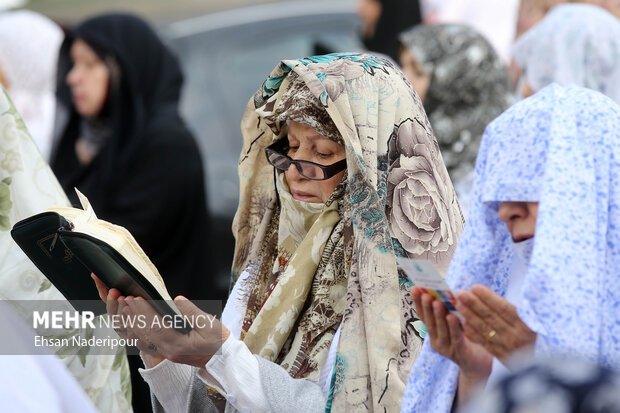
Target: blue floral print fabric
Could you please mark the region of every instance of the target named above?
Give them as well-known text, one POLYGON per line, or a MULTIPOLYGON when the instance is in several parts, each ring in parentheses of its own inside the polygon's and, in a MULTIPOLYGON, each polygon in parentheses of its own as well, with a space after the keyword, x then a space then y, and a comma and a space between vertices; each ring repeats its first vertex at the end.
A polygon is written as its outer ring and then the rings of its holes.
MULTIPOLYGON (((620 107, 610 99, 595 91, 577 87, 552 84, 533 96, 511 107, 488 126, 483 137, 477 161, 470 217, 448 271, 447 281, 455 290, 468 289, 475 284, 484 284, 501 295, 505 294, 515 251, 507 226, 496 216, 501 201, 523 201, 540 202, 531 259, 517 303, 520 318, 537 333, 536 350, 537 355, 569 355, 586 359, 611 368, 620 368, 620 107)), ((450 412, 457 386, 458 368, 454 363, 439 355, 426 343, 411 372, 402 406, 402 412, 450 412)))

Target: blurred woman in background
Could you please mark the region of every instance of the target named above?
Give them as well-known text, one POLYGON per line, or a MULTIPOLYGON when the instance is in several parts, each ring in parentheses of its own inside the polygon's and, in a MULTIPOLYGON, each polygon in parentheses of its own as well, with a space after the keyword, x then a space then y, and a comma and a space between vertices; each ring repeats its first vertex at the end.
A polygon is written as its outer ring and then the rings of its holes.
POLYGON ((398 41, 398 34, 405 29, 422 23, 422 17, 419 2, 418 0, 359 0, 358 7, 358 13, 362 22, 362 41, 367 50, 385 55, 391 58, 394 62, 398 62, 398 54, 399 50, 398 41))
POLYGON ((521 36, 513 46, 513 56, 515 64, 522 70, 518 90, 522 97, 527 97, 551 83, 555 82, 563 85, 572 84, 596 90, 620 103, 620 20, 605 10, 597 6, 585 4, 562 4, 556 6, 537 24, 521 36))
POLYGON ((45 159, 49 160, 52 144, 55 108, 56 106, 55 87, 58 53, 64 36, 60 27, 45 16, 28 10, 20 10, 0 13, 0 81, 8 91, 13 102, 23 118, 27 128, 45 159))
MULTIPOLYGON (((213 282, 208 276, 207 259, 209 250, 206 202, 203 168, 198 146, 177 112, 183 77, 177 60, 147 24, 137 17, 121 14, 109 14, 87 20, 69 33, 61 48, 57 84, 58 110, 55 145, 51 163, 53 170, 73 204, 77 204, 74 186, 89 198, 99 218, 127 227, 158 269, 172 295, 184 294, 196 299, 216 299, 213 282)), ((135 355, 131 358, 134 389, 134 409, 141 411, 150 407, 148 388, 137 374, 137 368, 141 363, 135 355)))
POLYGON ((182 76, 177 60, 145 22, 130 15, 113 14, 92 18, 70 32, 62 47, 59 63, 57 139, 51 165, 60 182, 72 201, 76 203, 75 186, 88 197, 100 218, 127 227, 159 270, 172 294, 189 294, 205 284, 193 285, 191 277, 201 277, 207 272, 204 258, 207 247, 205 234, 207 221, 202 163, 196 143, 177 112, 182 76))
POLYGON ((512 87, 507 70, 490 43, 473 29, 467 26, 452 24, 435 25, 415 27, 400 34, 399 39, 401 43, 400 62, 404 72, 416 90, 423 103, 441 150, 442 156, 458 194, 461 205, 467 210, 475 162, 479 144, 484 130, 488 123, 506 109, 512 102, 512 87))

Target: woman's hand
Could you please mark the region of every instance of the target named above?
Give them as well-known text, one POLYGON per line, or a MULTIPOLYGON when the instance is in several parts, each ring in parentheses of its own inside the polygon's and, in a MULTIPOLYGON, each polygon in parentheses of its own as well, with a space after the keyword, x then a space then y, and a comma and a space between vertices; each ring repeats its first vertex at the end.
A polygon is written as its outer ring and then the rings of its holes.
MULTIPOLYGON (((110 289, 94 274, 91 273, 91 277, 95 283, 100 297, 106 304, 106 308, 108 315, 122 321, 122 320, 127 318, 123 314, 123 310, 126 306, 124 299, 119 290, 114 288, 110 289)), ((121 322, 115 323, 121 327, 114 329, 121 338, 127 339, 126 329, 122 327, 127 323, 121 322)))
MULTIPOLYGON (((106 310, 109 316, 114 317, 119 321, 116 325, 120 328, 115 328, 115 330, 120 337, 125 339, 129 338, 125 327, 123 326, 127 325, 127 317, 124 312, 127 305, 124 298, 118 289, 108 289, 106 285, 94 274, 91 273, 91 277, 94 281, 100 297, 106 304, 106 310)), ((144 354, 144 361, 147 368, 153 367, 163 361, 165 357, 155 354, 144 354)))
POLYGON ((481 285, 476 285, 471 288, 471 292, 465 291, 459 292, 456 308, 466 319, 463 325, 465 336, 472 341, 482 346, 490 353, 506 365, 506 360, 517 350, 535 345, 536 335, 519 317, 516 308, 506 300, 489 289, 481 285))
POLYGON ((422 292, 422 290, 414 287, 412 293, 418 314, 426 326, 431 348, 443 356, 453 361, 459 368, 459 375, 457 397, 455 401, 457 407, 464 406, 477 388, 487 380, 491 372, 493 357, 485 348, 471 341, 465 336, 458 319, 454 314, 447 314, 444 304, 436 300, 430 295, 422 292))
POLYGON ((218 350, 230 334, 226 327, 215 317, 202 311, 187 299, 180 296, 175 299, 175 303, 183 316, 193 324, 192 330, 187 334, 180 333, 169 325, 171 320, 166 321, 148 302, 141 297, 134 298, 130 296, 124 299, 126 305, 122 310, 123 314, 136 320, 144 320, 144 322, 134 323, 133 327, 128 327, 126 333, 129 339, 138 339, 137 347, 145 353, 163 356, 174 362, 203 367, 218 350))
POLYGON ((101 299, 105 301, 108 314, 122 321, 122 327, 114 329, 122 338, 131 339, 137 339, 137 347, 143 352, 148 363, 154 365, 166 358, 174 362, 203 367, 218 350, 230 334, 227 328, 213 316, 202 311, 185 298, 180 296, 175 299, 175 303, 183 316, 192 323, 193 329, 187 334, 182 334, 168 324, 176 320, 164 320, 143 297, 123 297, 118 289, 109 289, 93 274, 90 274, 96 285, 101 299))
POLYGON ((431 348, 443 356, 451 360, 460 367, 461 373, 467 377, 478 381, 486 380, 491 371, 492 355, 481 346, 469 340, 464 334, 458 319, 454 314, 448 314, 443 303, 434 299, 431 295, 423 293, 421 289, 413 287, 412 294, 419 315, 426 326, 430 340, 431 348))

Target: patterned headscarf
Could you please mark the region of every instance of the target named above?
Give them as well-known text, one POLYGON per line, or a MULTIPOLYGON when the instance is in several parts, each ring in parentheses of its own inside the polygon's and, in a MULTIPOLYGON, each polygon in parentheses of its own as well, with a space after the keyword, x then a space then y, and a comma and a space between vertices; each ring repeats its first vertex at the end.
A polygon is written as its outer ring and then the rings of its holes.
POLYGON ((419 26, 401 34, 399 39, 404 46, 408 48, 418 64, 422 66, 431 80, 428 91, 423 103, 441 150, 446 165, 453 180, 458 180, 473 170, 480 140, 486 126, 512 103, 512 87, 508 72, 493 47, 484 37, 468 26, 453 24, 441 24, 428 26, 419 26))
POLYGON ((278 122, 280 127, 288 121, 292 120, 311 127, 322 135, 340 144, 344 144, 343 140, 336 126, 317 98, 308 88, 300 77, 295 72, 289 73, 290 85, 283 94, 277 106, 272 114, 265 116, 270 123, 278 122))
MULTIPOLYGON (((407 374, 421 346, 423 331, 413 328, 418 318, 409 295, 410 283, 397 271, 396 256, 425 257, 445 271, 459 237, 463 224, 458 202, 421 103, 401 72, 385 60, 363 54, 333 54, 280 62, 248 105, 242 124, 244 143, 239 165, 241 190, 239 207, 234 222, 236 247, 233 271, 235 276, 246 270, 255 272, 247 309, 257 312, 287 311, 275 326, 263 323, 265 319, 276 320, 273 316, 263 318, 260 328, 253 328, 259 317, 246 317, 244 329, 252 336, 249 348, 281 364, 295 377, 316 378, 322 368, 318 354, 330 345, 334 328, 341 327, 331 393, 327 408, 337 411, 394 411, 399 408, 407 374), (273 116, 295 77, 294 72, 319 101, 337 128, 346 149, 347 177, 324 206, 303 214, 306 234, 292 254, 275 257, 284 237, 295 238, 290 230, 282 230, 282 211, 288 208, 282 194, 282 182, 274 177, 274 168, 267 163, 263 148, 286 135, 286 123, 273 116), (291 281, 307 283, 294 291, 303 294, 304 309, 293 309, 287 289, 291 281), (302 267, 292 263, 303 259, 317 269, 308 279, 291 273, 302 267), (299 331, 309 332, 309 338, 300 337, 299 331), (323 216, 315 219, 309 216, 317 213, 323 216), (326 312, 322 303, 331 303, 326 312), (265 277, 263 267, 270 270, 265 277)), ((301 226, 292 222, 287 228, 301 226)))
MULTIPOLYGON (((474 193, 469 220, 448 272, 447 281, 455 290, 468 289, 475 284, 484 284, 501 295, 505 294, 517 251, 506 226, 497 216, 499 206, 502 201, 520 201, 539 202, 533 250, 516 303, 521 319, 537 334, 536 353, 542 355, 581 357, 611 368, 620 367, 620 243, 620 107, 600 93, 573 86, 564 87, 552 84, 533 96, 516 104, 489 125, 482 141, 475 172, 474 193)), ((459 367, 436 353, 426 343, 411 373, 402 408, 402 412, 450 412, 457 384, 459 367)))
POLYGON ((596 90, 608 96, 620 104, 620 21, 616 17, 600 7, 586 4, 563 4, 553 7, 542 21, 522 35, 513 46, 513 56, 516 63, 523 70, 524 75, 532 89, 536 91, 553 82, 563 85, 571 84, 596 90))

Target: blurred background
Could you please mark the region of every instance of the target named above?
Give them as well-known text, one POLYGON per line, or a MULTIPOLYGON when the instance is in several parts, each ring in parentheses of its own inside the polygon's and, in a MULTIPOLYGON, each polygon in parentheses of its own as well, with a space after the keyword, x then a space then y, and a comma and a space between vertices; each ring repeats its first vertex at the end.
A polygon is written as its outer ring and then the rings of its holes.
MULTIPOLYGON (((238 200, 237 163, 242 142, 240 122, 249 99, 280 60, 334 52, 356 52, 370 50, 392 58, 396 64, 409 64, 424 80, 413 80, 405 66, 405 72, 420 95, 419 86, 425 84, 433 92, 440 90, 439 79, 449 73, 457 80, 474 76, 483 81, 463 82, 480 85, 490 94, 475 93, 481 104, 502 111, 511 99, 503 99, 500 105, 491 95, 514 93, 517 98, 524 87, 521 69, 511 61, 511 47, 516 38, 539 22, 555 5, 566 2, 591 3, 605 8, 620 18, 620 0, 253 0, 0 0, 0 10, 28 9, 45 15, 67 30, 89 17, 110 12, 131 12, 147 20, 179 59, 185 77, 181 102, 181 114, 198 143, 204 164, 207 201, 210 217, 213 263, 208 267, 214 271, 208 276, 216 279, 218 297, 227 295, 234 244, 231 227, 238 200), (401 37, 407 30, 433 24, 460 24, 473 30, 471 36, 459 35, 453 38, 447 33, 457 28, 443 28, 428 41, 414 42, 427 36, 423 30, 412 31, 409 36, 401 37), (498 57, 483 62, 480 46, 467 39, 480 35, 498 57), (485 69, 509 70, 510 80, 506 75, 491 77, 485 69), (406 45, 406 38, 414 39, 406 45)), ((464 144, 475 154, 480 133, 457 122, 460 113, 453 108, 447 109, 437 103, 472 109, 471 96, 449 85, 445 97, 422 99, 445 159, 451 156, 461 163, 466 162, 463 156, 464 144), (447 121, 455 124, 454 137, 441 129, 447 121), (432 111, 450 113, 445 123, 435 119, 432 111)), ((482 108, 479 114, 462 116, 484 126, 491 111, 482 108)), ((468 179, 450 171, 453 182, 459 191, 459 180, 470 186, 468 179)), ((467 188, 458 193, 462 206, 467 206, 467 188)))
POLYGON ((208 275, 216 280, 216 296, 225 297, 228 289, 234 245, 231 227, 238 200, 237 164, 242 142, 240 122, 248 101, 278 62, 283 59, 335 52, 357 52, 369 49, 386 55, 399 63, 398 35, 404 30, 421 23, 434 23, 442 21, 464 21, 476 27, 490 39, 504 62, 508 62, 508 49, 514 37, 518 0, 374 0, 131 0, 0 0, 0 10, 23 8, 48 16, 66 30, 94 15, 119 11, 135 13, 148 21, 179 58, 185 76, 181 104, 181 115, 198 141, 204 165, 208 209, 211 219, 212 273, 208 275))
POLYGON ((181 63, 185 78, 181 103, 181 114, 200 145, 206 175, 207 201, 211 218, 211 236, 213 247, 212 277, 216 278, 220 296, 225 296, 228 289, 234 244, 231 227, 238 200, 237 162, 241 148, 240 122, 248 101, 279 60, 332 52, 361 51, 363 47, 359 39, 360 20, 356 13, 357 0, 306 1, 302 0, 279 1, 269 0, 136 0, 130 2, 114 0, 0 0, 0 9, 17 8, 29 9, 45 15, 67 29, 96 14, 118 11, 135 13, 148 21, 177 55, 181 63))

